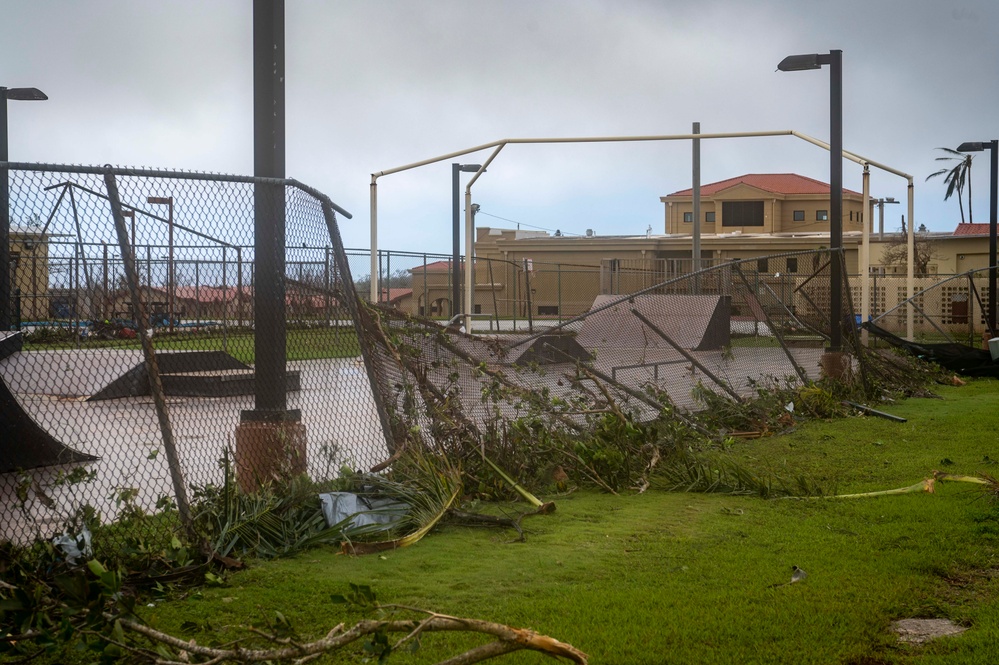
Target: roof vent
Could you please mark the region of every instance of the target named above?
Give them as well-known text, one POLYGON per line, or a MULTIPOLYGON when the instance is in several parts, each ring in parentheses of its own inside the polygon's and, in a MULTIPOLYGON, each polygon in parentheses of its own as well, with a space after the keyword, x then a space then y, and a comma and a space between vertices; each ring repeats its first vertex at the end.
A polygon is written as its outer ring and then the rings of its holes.
POLYGON ((594 234, 593 229, 587 229, 586 232, 586 237, 593 237, 594 234))

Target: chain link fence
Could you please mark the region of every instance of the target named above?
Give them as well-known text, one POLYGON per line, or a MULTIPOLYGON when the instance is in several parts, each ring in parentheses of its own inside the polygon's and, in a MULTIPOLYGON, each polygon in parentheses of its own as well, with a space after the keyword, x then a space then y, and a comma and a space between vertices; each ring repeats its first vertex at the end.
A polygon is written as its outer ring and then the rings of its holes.
MULTIPOLYGON (((411 446, 442 447, 455 455, 492 454, 518 437, 543 438, 544 431, 586 432, 595 415, 616 409, 641 421, 669 417, 694 424, 693 415, 718 399, 742 402, 767 387, 798 388, 827 375, 869 391, 873 380, 898 369, 861 344, 855 313, 858 296, 844 278, 840 321, 830 320, 830 266, 843 255, 823 249, 717 264, 692 273, 684 265, 652 270, 617 262, 588 267, 478 260, 475 265, 474 335, 440 324, 451 318, 452 279, 462 277, 447 257, 405 252, 382 255, 377 304, 366 302, 372 276, 352 277, 351 264, 368 266, 368 253, 342 248, 333 201, 297 182, 188 173, 10 164, 13 265, 10 304, 18 327, 0 340, 5 437, 0 444, 0 538, 21 542, 51 537, 76 519, 100 526, 103 545, 117 547, 127 535, 121 526, 137 513, 160 515, 173 528, 190 492, 227 481, 223 460, 234 459, 239 486, 249 493, 272 477, 299 472, 318 482, 335 478, 343 468, 379 472, 411 446), (244 434, 258 415, 274 435, 266 446, 244 434), (825 353, 835 329, 844 353, 825 353)), ((889 285, 875 286, 880 312, 893 313, 889 285)), ((943 309, 960 301, 959 281, 943 309)))
MULTIPOLYGON (((337 229, 336 206, 328 198, 296 182, 189 173, 11 164, 9 169, 12 261, 12 314, 17 332, 3 333, 0 367, 4 395, 4 434, 0 452, 0 539, 47 537, 75 516, 112 524, 118 517, 173 505, 179 499, 168 448, 175 447, 178 470, 188 490, 224 481, 220 461, 232 449, 242 414, 254 411, 257 383, 274 379, 260 376, 262 355, 281 355, 261 343, 265 310, 276 312, 283 324, 286 399, 288 410, 300 413, 308 444, 302 465, 315 480, 334 477, 342 466, 367 468, 387 458, 385 439, 357 336, 356 295, 337 229), (269 273, 260 269, 255 214, 285 250, 285 267, 269 273)), ((249 460, 250 472, 266 475, 268 459, 249 460)))

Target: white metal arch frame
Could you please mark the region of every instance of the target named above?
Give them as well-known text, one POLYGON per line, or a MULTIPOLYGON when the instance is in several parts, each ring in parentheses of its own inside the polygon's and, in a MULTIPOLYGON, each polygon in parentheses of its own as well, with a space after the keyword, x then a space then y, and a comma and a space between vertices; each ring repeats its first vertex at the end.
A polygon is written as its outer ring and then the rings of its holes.
MULTIPOLYGON (((374 173, 371 174, 370 193, 371 274, 370 297, 373 303, 378 301, 377 181, 379 177, 413 169, 488 149, 494 150, 467 183, 465 191, 465 294, 464 298, 465 330, 471 332, 471 316, 474 284, 473 257, 473 220, 471 208, 471 187, 505 146, 515 144, 602 143, 615 142, 636 142, 786 136, 793 136, 826 150, 832 149, 828 143, 794 130, 779 130, 775 131, 631 136, 539 138, 513 138, 503 139, 374 173)), ((843 157, 864 167, 864 210, 870 209, 868 177, 870 166, 906 179, 908 195, 907 254, 907 297, 912 298, 914 283, 914 185, 912 175, 843 149, 843 157)), ((870 308, 869 263, 869 219, 865 219, 861 252, 862 290, 862 316, 866 321, 870 308)), ((907 337, 911 340, 913 336, 913 313, 910 307, 907 313, 907 337)))

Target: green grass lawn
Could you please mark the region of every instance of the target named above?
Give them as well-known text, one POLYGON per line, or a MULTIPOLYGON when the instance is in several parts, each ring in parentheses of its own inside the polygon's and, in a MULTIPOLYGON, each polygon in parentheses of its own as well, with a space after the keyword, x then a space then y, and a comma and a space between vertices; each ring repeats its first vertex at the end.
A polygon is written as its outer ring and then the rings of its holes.
MULTIPOLYGON (((174 333, 158 332, 153 336, 153 346, 158 351, 207 351, 226 350, 230 355, 247 364, 253 364, 255 359, 254 338, 252 331, 241 330, 237 332, 230 331, 224 338, 221 331, 214 330, 206 332, 178 332, 174 333)), ((309 360, 327 358, 356 357, 360 355, 358 340, 353 329, 332 328, 319 328, 297 329, 291 328, 286 333, 287 360, 309 360)), ((93 338, 83 341, 79 348, 90 349, 94 348, 141 349, 139 340, 106 340, 93 338)), ((23 351, 63 349, 77 349, 77 344, 70 342, 63 342, 42 344, 25 342, 23 351)))
MULTIPOLYGON (((760 498, 654 492, 614 496, 587 490, 556 498, 556 514, 527 518, 525 543, 515 543, 513 532, 444 525, 413 547, 364 557, 348 557, 327 549, 311 551, 289 560, 252 561, 248 571, 230 575, 228 587, 204 589, 182 600, 163 603, 143 613, 154 625, 177 633, 183 621, 210 622, 213 634, 196 636, 199 642, 232 640, 239 624, 259 623, 281 610, 304 636, 319 637, 339 622, 359 619, 328 600, 351 582, 372 585, 381 600, 531 628, 568 642, 588 653, 592 663, 991 664, 999 660, 999 510, 968 484, 941 484, 936 494, 915 494, 854 500, 764 500, 760 498), (917 646, 902 645, 889 630, 892 620, 910 617, 947 617, 969 628, 966 633, 917 646), (773 587, 789 580, 793 564, 809 573, 803 583, 773 587)), ((862 492, 912 485, 938 468, 953 473, 990 472, 999 456, 999 382, 980 380, 961 388, 940 387, 941 399, 913 399, 881 408, 909 419, 903 424, 870 417, 807 423, 789 435, 736 443, 719 455, 783 476, 805 475, 836 492, 862 492)), ((429 635, 415 657, 395 656, 391 662, 436 662, 469 641, 456 635, 429 635)), ((496 662, 542 663, 553 662, 537 654, 514 654, 496 662)), ((357 663, 357 651, 318 662, 357 663)))

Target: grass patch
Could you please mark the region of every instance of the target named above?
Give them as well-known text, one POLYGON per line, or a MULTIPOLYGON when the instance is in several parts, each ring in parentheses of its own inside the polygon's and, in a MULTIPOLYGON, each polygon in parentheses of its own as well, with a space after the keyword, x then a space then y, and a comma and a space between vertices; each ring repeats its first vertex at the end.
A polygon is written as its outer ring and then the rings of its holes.
MULTIPOLYGON (((967 485, 943 484, 936 493, 847 501, 764 500, 753 497, 659 493, 613 496, 587 491, 557 498, 558 512, 526 521, 527 543, 512 543, 514 533, 444 525, 414 547, 363 557, 349 557, 321 548, 290 559, 253 563, 249 570, 232 576, 226 588, 206 588, 184 600, 160 604, 142 614, 156 626, 177 633, 184 622, 211 623, 215 632, 197 639, 225 641, 240 635, 231 626, 261 622, 280 610, 303 635, 319 636, 338 622, 359 619, 328 600, 345 590, 348 582, 372 585, 381 600, 531 628, 569 642, 590 654, 592 663, 994 663, 999 642, 999 511, 967 485), (944 617, 970 627, 966 633, 918 646, 901 645, 888 630, 892 620, 908 617, 944 617), (773 587, 789 580, 792 564, 808 571, 805 582, 773 587)), ((979 379, 962 388, 940 388, 943 399, 912 399, 882 408, 910 420, 902 424, 871 417, 809 422, 790 435, 738 442, 718 453, 752 468, 784 475, 804 474, 839 492, 862 492, 910 485, 937 469, 959 474, 990 472, 999 455, 999 412, 994 408, 997 382, 979 379)), ((398 662, 433 662, 455 652, 466 638, 434 634, 413 659, 398 657, 398 662)), ((501 659, 511 664, 551 662, 533 653, 501 659)), ((321 662, 358 662, 358 656, 342 654, 321 662)))
MULTIPOLYGON (((286 335, 287 361, 355 357, 361 354, 356 334, 352 329, 324 328, 288 329, 286 335)), ((152 339, 156 351, 218 351, 223 350, 242 362, 252 365, 255 360, 254 337, 252 331, 230 331, 224 338, 220 331, 177 332, 173 333, 157 332, 152 339)), ((52 343, 35 343, 25 340, 23 351, 109 348, 113 349, 136 350, 141 349, 139 340, 103 339, 82 340, 78 347, 75 342, 64 340, 52 343)))

